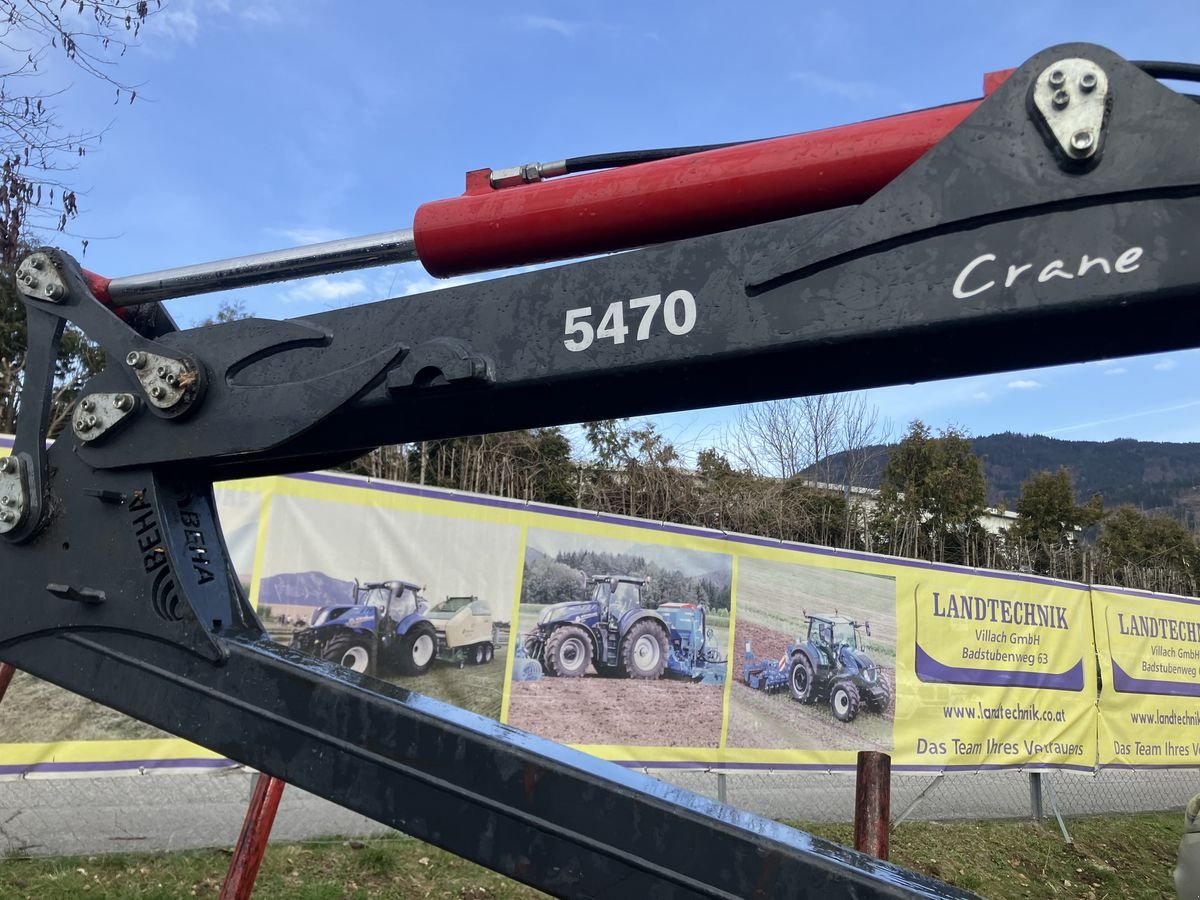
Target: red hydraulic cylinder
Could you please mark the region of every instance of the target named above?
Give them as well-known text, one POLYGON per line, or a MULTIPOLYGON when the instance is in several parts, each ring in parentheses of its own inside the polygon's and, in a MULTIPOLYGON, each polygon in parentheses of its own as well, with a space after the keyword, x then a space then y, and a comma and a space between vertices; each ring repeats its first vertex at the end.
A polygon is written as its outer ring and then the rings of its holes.
MULTIPOLYGON (((425 203, 417 211, 413 228, 418 256, 428 273, 440 277, 595 254, 696 236, 862 202, 895 178, 968 116, 982 101, 974 100, 856 124, 761 141, 615 169, 496 189, 489 182, 490 169, 467 173, 467 191, 460 197, 425 203)), ((1007 73, 997 73, 986 82, 990 92, 1007 73)))

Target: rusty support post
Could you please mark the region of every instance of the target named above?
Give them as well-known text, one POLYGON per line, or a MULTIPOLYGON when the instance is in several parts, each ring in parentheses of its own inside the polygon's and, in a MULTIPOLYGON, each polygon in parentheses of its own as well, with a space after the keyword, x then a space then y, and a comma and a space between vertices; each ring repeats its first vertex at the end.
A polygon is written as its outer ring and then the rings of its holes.
POLYGON ((857 772, 855 806, 855 849, 885 861, 889 859, 890 777, 890 755, 876 751, 859 751, 857 758, 857 772))
POLYGON ((0 662, 0 701, 2 701, 9 685, 15 673, 15 667, 8 663, 0 662))
POLYGON ((250 900, 271 831, 282 793, 286 783, 279 779, 261 773, 256 778, 250 802, 220 896, 220 900, 250 900))

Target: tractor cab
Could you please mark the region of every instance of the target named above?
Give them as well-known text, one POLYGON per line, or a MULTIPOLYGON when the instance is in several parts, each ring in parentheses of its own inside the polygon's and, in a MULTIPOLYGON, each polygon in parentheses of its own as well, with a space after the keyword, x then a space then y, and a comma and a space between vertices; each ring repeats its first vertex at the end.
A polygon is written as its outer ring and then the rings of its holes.
POLYGON ((861 649, 857 630, 863 626, 869 630, 869 626, 840 615, 824 616, 809 616, 809 629, 808 640, 822 656, 825 663, 829 665, 837 665, 844 651, 855 652, 861 649))
POLYGON ((381 639, 385 640, 395 633, 397 626, 414 615, 423 614, 427 608, 427 603, 420 594, 421 586, 408 582, 396 580, 371 583, 356 583, 354 587, 354 602, 356 606, 361 606, 376 610, 378 614, 378 621, 382 624, 390 621, 392 627, 383 629, 380 634, 381 639))
POLYGON ((622 576, 592 576, 590 580, 593 586, 592 599, 597 608, 603 611, 603 618, 615 626, 628 611, 642 608, 642 588, 647 579, 622 576))

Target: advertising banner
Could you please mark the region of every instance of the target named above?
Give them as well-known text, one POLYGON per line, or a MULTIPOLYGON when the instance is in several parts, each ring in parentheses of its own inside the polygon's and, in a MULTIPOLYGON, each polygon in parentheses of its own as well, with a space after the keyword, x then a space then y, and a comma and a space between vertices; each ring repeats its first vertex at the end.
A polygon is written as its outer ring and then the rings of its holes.
MULTIPOLYGON (((632 766, 850 769, 861 749, 888 751, 897 771, 971 770, 1027 766, 1092 770, 1098 765, 1195 765, 1200 749, 1193 736, 1200 721, 1200 601, 1011 574, 904 560, 329 473, 251 479, 217 487, 221 518, 238 576, 272 639, 598 756, 632 766)), ((0 710, 0 778, 101 771, 196 769, 229 764, 208 752, 20 673, 0 710)))
POLYGON ((1099 587, 1092 589, 1096 617, 1096 636, 1101 682, 1099 697, 1099 765, 1104 766, 1197 766, 1200 753, 1200 599, 1099 587))
POLYGON ((905 654, 912 653, 912 677, 903 701, 911 704, 904 722, 904 761, 938 767, 987 768, 1022 765, 1090 770, 1095 765, 1096 681, 1089 591, 1085 585, 978 570, 972 572, 944 567, 928 569, 913 581, 907 622, 912 628, 911 640, 905 640, 905 654))

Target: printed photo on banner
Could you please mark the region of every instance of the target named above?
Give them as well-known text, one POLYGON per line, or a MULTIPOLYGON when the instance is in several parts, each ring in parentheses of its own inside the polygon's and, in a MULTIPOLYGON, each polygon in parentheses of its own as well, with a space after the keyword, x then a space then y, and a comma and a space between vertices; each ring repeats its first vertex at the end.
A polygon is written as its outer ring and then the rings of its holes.
POLYGON ((737 605, 734 635, 736 681, 730 694, 727 746, 731 748, 769 748, 807 750, 890 750, 893 744, 896 674, 896 579, 833 567, 805 565, 799 553, 795 563, 740 556, 738 562, 737 605))
POLYGON ((258 594, 258 613, 274 639, 302 651, 496 719, 500 717, 520 535, 518 525, 471 519, 469 503, 418 504, 409 497, 384 494, 372 489, 341 486, 329 499, 280 493, 273 497, 258 594))
POLYGON ((527 537, 507 723, 563 743, 584 745, 716 748, 720 738, 728 648, 731 589, 731 557, 643 540, 631 529, 629 539, 529 528, 527 537))

